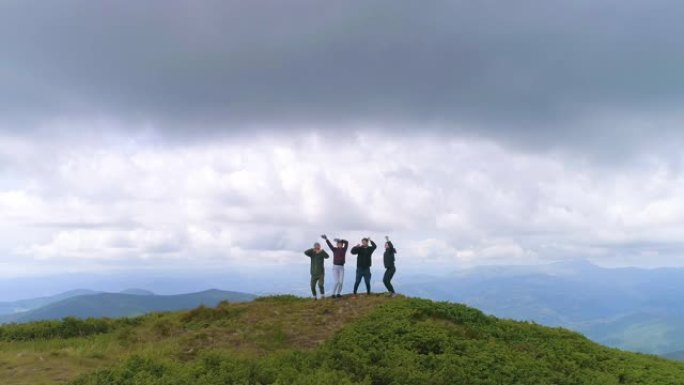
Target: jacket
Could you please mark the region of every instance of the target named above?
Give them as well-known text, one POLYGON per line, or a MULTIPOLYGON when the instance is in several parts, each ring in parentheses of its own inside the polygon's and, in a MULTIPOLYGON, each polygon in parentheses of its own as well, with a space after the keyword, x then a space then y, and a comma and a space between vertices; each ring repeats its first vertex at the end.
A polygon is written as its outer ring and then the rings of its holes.
POLYGON ((339 240, 344 245, 341 247, 335 247, 327 238, 326 240, 327 244, 333 253, 333 264, 336 265, 343 266, 346 261, 346 254, 348 247, 348 241, 344 240, 339 240))
POLYGON ((311 276, 319 276, 324 275, 324 259, 328 259, 329 255, 325 251, 321 249, 319 253, 316 253, 313 248, 305 251, 304 254, 311 258, 311 276))
POLYGON ((394 247, 391 241, 389 241, 388 244, 389 248, 386 248, 383 257, 384 265, 386 269, 393 268, 395 267, 395 255, 397 251, 394 247))
POLYGON ((378 246, 371 240, 370 242, 371 246, 356 246, 351 249, 351 253, 357 255, 357 268, 363 269, 371 267, 372 263, 372 259, 371 257, 373 253, 378 246))

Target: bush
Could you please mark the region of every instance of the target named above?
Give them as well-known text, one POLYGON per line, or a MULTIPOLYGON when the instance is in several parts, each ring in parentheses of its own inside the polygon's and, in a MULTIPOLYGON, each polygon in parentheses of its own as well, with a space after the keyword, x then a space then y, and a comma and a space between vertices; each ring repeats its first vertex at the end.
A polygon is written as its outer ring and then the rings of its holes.
POLYGON ((126 326, 134 326, 140 324, 140 319, 135 318, 131 319, 127 318, 117 319, 96 318, 80 319, 72 317, 67 317, 61 320, 42 321, 23 324, 10 324, 0 327, 0 340, 5 341, 25 341, 41 339, 67 338, 82 337, 99 334, 108 333, 126 326))
MULTIPOLYGON (((395 385, 430 385, 453 384, 486 385, 516 384, 525 385, 616 385, 620 384, 645 385, 661 384, 684 385, 684 365, 656 358, 612 350, 593 343, 580 335, 560 329, 546 328, 532 324, 495 319, 466 306, 415 299, 397 299, 380 306, 367 316, 348 325, 320 347, 311 351, 282 350, 280 344, 274 343, 268 355, 260 357, 240 358, 224 353, 199 353, 187 362, 134 357, 123 365, 83 377, 73 384, 80 385, 140 385, 303 384, 330 385, 334 384, 395 385)), ((188 320, 196 320, 215 315, 209 309, 197 309, 188 320)), ((277 327, 269 338, 277 339, 277 327)))
POLYGON ((222 301, 217 307, 212 308, 202 305, 185 313, 181 317, 181 321, 185 323, 191 323, 200 324, 207 326, 211 323, 218 321, 230 319, 235 317, 240 314, 242 310, 239 310, 226 301, 222 301))

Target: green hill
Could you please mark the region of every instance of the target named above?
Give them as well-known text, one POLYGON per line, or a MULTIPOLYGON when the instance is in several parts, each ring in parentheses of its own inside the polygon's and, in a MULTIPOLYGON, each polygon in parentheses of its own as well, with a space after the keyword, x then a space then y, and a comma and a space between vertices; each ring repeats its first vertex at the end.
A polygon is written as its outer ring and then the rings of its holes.
POLYGON ((271 384, 417 384, 502 384, 539 385, 684 384, 684 364, 652 356, 624 352, 600 346, 573 332, 495 318, 463 305, 433 302, 426 300, 375 296, 317 302, 288 296, 261 298, 251 303, 221 304, 215 308, 200 307, 191 311, 148 315, 131 320, 74 319, 0 327, 0 377, 6 385, 67 383, 78 385, 162 384, 166 385, 271 384))
POLYGON ((85 289, 76 289, 56 295, 36 298, 26 299, 9 302, 0 302, 0 315, 10 314, 28 311, 73 297, 95 294, 99 292, 85 289))
POLYGON ((222 301, 237 302, 250 301, 254 299, 254 295, 236 292, 216 290, 211 290, 195 293, 175 295, 155 295, 150 292, 138 291, 133 292, 129 291, 125 293, 99 293, 72 297, 25 312, 2 316, 0 322, 7 323, 12 322, 19 323, 43 320, 61 319, 65 317, 88 318, 93 317, 97 318, 106 317, 130 317, 152 312, 187 310, 201 305, 210 306, 215 306, 222 301))

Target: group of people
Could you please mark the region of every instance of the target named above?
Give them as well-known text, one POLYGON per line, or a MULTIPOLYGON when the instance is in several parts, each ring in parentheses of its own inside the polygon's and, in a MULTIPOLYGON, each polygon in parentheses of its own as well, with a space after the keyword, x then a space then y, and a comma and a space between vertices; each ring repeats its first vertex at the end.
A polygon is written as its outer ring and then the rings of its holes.
MULTIPOLYGON (((356 278, 353 293, 355 298, 362 279, 365 283, 367 294, 371 294, 371 277, 372 255, 378 245, 368 237, 362 239, 360 244, 358 244, 351 249, 351 254, 357 255, 356 278)), ((311 291, 314 299, 318 299, 317 286, 319 290, 321 299, 325 297, 324 279, 325 275, 324 260, 329 258, 328 253, 322 249, 320 242, 316 242, 311 249, 307 250, 303 253, 311 259, 311 291)), ((333 253, 333 275, 334 281, 332 293, 332 298, 340 298, 344 279, 344 268, 349 242, 343 239, 334 239, 335 245, 330 241, 326 235, 321 235, 333 253)), ((390 239, 386 236, 385 250, 383 258, 386 271, 383 278, 383 282, 390 294, 394 297, 395 291, 391 281, 396 272, 395 261, 395 255, 397 251, 390 239)))

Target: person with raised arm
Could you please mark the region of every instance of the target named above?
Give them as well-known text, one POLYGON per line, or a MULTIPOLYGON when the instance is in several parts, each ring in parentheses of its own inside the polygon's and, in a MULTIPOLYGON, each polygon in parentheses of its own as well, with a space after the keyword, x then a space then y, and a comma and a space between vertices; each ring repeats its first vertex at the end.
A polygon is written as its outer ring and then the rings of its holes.
POLYGON ((384 274, 383 281, 384 284, 392 297, 396 296, 396 294, 393 286, 391 283, 392 278, 396 272, 395 261, 395 255, 397 251, 387 235, 386 237, 385 250, 383 258, 384 264, 386 270, 384 274))
POLYGON ((332 292, 332 298, 342 298, 341 294, 344 278, 344 268, 348 246, 348 241, 343 239, 334 239, 336 247, 333 245, 325 234, 321 236, 326 242, 333 254, 333 272, 334 284, 332 292))
POLYGON ((321 299, 325 298, 324 283, 324 277, 325 273, 324 266, 324 259, 328 259, 329 255, 322 249, 320 243, 316 242, 311 249, 307 250, 303 253, 311 259, 310 274, 311 272, 311 279, 310 283, 311 287, 311 291, 315 300, 318 299, 316 288, 317 283, 321 295, 321 299))
POLYGON ((370 269, 372 264, 372 254, 378 246, 368 237, 362 239, 361 244, 358 244, 350 250, 352 254, 357 255, 357 262, 356 277, 353 294, 356 298, 358 287, 362 278, 364 279, 367 291, 367 295, 371 293, 370 281, 371 277, 371 273, 370 269))

